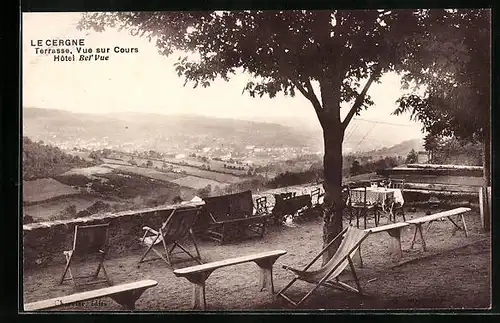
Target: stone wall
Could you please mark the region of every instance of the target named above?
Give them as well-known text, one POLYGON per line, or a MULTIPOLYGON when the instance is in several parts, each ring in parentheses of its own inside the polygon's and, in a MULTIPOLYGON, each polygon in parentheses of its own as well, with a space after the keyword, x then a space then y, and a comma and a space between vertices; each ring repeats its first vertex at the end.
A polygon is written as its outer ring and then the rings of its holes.
POLYGON ((188 208, 198 206, 204 204, 203 203, 190 203, 172 206, 168 206, 115 213, 111 213, 99 214, 75 219, 33 223, 23 225, 23 263, 25 269, 39 268, 45 266, 53 264, 65 264, 65 258, 63 255, 63 251, 72 249, 74 234, 74 229, 76 225, 86 225, 110 223, 108 234, 109 243, 108 256, 113 257, 141 248, 138 238, 143 234, 142 226, 148 226, 154 229, 158 229, 169 214, 176 208, 188 208))

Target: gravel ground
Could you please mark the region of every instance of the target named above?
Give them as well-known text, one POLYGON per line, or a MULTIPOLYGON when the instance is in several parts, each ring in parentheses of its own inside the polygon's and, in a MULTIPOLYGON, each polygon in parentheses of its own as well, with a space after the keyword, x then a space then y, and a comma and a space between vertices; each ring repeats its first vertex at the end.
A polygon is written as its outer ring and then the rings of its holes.
MULTIPOLYGON (((356 270, 365 296, 319 287, 300 308, 307 309, 334 309, 338 310, 369 309, 468 308, 489 308, 491 295, 491 252, 489 235, 481 233, 478 213, 472 212, 465 217, 470 234, 467 239, 461 231, 453 233, 453 225, 448 221, 435 221, 424 234, 428 250, 424 253, 418 243, 414 249, 409 249, 414 229, 411 225, 402 232, 403 258, 398 264, 389 257, 390 240, 386 233, 372 234, 363 244, 363 268, 357 266, 356 270)), ((322 219, 314 219, 304 223, 298 223, 296 227, 270 227, 263 238, 231 243, 222 246, 210 241, 198 241, 204 263, 242 255, 277 249, 287 250, 287 254, 278 259, 273 270, 275 291, 279 290, 293 278, 292 274, 282 268, 283 263, 298 268, 309 262, 321 249, 322 219)), ((109 256, 106 262, 107 272, 116 284, 145 279, 153 279, 159 282, 158 286, 147 290, 136 303, 137 311, 190 311, 192 286, 186 279, 175 277, 171 269, 161 260, 148 261, 137 268, 137 262, 141 253, 131 253, 124 256, 109 256)), ((215 270, 206 282, 206 297, 209 310, 221 311, 226 310, 293 310, 291 306, 279 298, 274 298, 258 289, 258 267, 252 262, 215 270)), ((57 283, 63 269, 62 265, 24 272, 23 296, 26 303, 75 293, 70 282, 61 285, 57 283)), ((122 311, 121 307, 107 297, 98 301, 89 302, 75 306, 61 307, 57 311, 122 311)), ((290 289, 291 296, 297 298, 306 293, 313 285, 299 282, 290 289)), ((423 210, 407 214, 407 219, 423 216, 423 210)), ((196 264, 188 261, 175 264, 176 269, 196 264)), ((92 270, 85 264, 80 270, 92 270)))

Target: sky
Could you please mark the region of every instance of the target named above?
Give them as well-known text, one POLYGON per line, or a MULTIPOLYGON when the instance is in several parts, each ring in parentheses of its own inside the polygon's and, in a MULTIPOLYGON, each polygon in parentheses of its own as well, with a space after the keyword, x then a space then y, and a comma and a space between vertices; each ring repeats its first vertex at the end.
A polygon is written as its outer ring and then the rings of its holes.
MULTIPOLYGON (((244 74, 235 75, 229 82, 218 80, 209 87, 193 89, 189 84, 184 87, 184 79, 177 76, 173 66, 179 55, 166 56, 160 55, 154 43, 124 31, 109 29, 101 33, 90 31, 78 31, 76 25, 80 18, 80 13, 23 13, 22 29, 23 81, 23 107, 59 109, 80 113, 93 113, 134 112, 167 114, 184 113, 220 117, 249 119, 267 116, 271 118, 290 117, 300 119, 305 123, 320 127, 310 102, 299 93, 293 98, 279 95, 275 98, 252 98, 246 93, 242 94, 242 89, 251 78, 244 74), (43 43, 48 39, 79 39, 85 39, 85 48, 102 48, 110 48, 109 61, 89 61, 55 62, 52 55, 36 54, 34 43, 41 39, 43 43), (112 52, 115 45, 124 48, 138 48, 138 53, 121 54, 112 52)), ((368 92, 376 104, 361 113, 360 119, 401 125, 402 140, 422 137, 420 124, 409 120, 409 115, 395 116, 391 114, 397 106, 395 102, 401 94, 399 76, 395 74, 386 74, 381 79, 381 84, 372 84, 368 92)), ((368 122, 354 119, 351 123, 351 129, 358 122, 368 122)), ((341 108, 341 115, 346 116, 348 108, 341 108)), ((79 55, 74 47, 71 47, 78 61, 79 55)))

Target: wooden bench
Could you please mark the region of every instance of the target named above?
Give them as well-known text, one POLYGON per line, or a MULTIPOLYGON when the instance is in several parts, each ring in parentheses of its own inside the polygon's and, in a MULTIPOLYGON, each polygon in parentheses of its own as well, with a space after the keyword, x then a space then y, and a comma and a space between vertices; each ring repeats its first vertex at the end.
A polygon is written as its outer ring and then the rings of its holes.
POLYGON ((422 245, 423 250, 426 251, 426 246, 425 241, 423 236, 422 225, 427 222, 435 221, 436 220, 445 218, 449 220, 454 226, 453 236, 457 230, 464 231, 466 237, 468 237, 467 226, 463 215, 472 209, 465 207, 461 207, 450 210, 418 218, 406 221, 406 223, 413 224, 416 226, 412 242, 410 248, 413 248, 417 236, 417 232, 419 233, 422 245), (463 224, 463 228, 459 226, 456 222, 451 219, 451 216, 458 216, 463 224))
POLYGON ((309 209, 312 207, 312 200, 311 195, 303 195, 295 196, 295 195, 285 198, 283 198, 282 194, 275 194, 275 204, 271 213, 271 216, 275 223, 281 223, 285 221, 285 215, 294 215, 300 210, 304 208, 309 209))
POLYGON ((119 304, 130 310, 135 309, 135 303, 139 297, 143 294, 143 292, 149 288, 156 286, 159 282, 152 280, 144 280, 135 282, 117 285, 100 289, 88 291, 41 301, 24 304, 24 311, 35 311, 59 307, 72 304, 104 297, 110 297, 119 304))
MULTIPOLYGON (((394 223, 377 227, 365 229, 364 231, 372 234, 382 232, 387 232, 391 238, 391 252, 393 260, 400 262, 402 257, 401 234, 402 229, 409 226, 411 224, 404 222, 397 222, 399 223, 394 223)), ((359 263, 362 268, 363 264, 361 254, 361 244, 357 251, 355 255, 354 254, 354 259, 359 263)))
POLYGON ((250 262, 254 262, 260 267, 260 279, 259 286, 261 291, 267 289, 273 296, 274 290, 272 275, 272 267, 276 260, 287 252, 283 250, 273 250, 275 251, 270 251, 233 258, 213 262, 180 269, 174 270, 174 274, 178 277, 184 277, 193 284, 193 294, 192 303, 193 309, 206 310, 205 282, 213 271, 219 268, 250 262))
POLYGON ((198 230, 208 238, 214 240, 223 244, 229 241, 245 237, 249 233, 252 235, 262 238, 264 234, 269 214, 260 212, 265 212, 265 208, 258 208, 254 214, 254 207, 251 190, 246 191, 227 195, 203 198, 205 203, 201 213, 201 218, 198 222, 198 226, 203 226, 203 229, 198 230))

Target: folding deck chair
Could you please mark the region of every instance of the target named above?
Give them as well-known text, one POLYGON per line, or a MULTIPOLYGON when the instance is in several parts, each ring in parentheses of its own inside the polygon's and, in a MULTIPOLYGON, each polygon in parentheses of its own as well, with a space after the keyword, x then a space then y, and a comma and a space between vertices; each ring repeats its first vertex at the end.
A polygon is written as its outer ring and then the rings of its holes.
POLYGON ((73 246, 72 250, 67 251, 63 251, 63 253, 66 258, 66 266, 59 282, 60 285, 66 280, 71 280, 77 289, 83 286, 101 283, 106 283, 111 286, 112 283, 107 274, 103 263, 107 252, 108 233, 109 223, 105 224, 82 226, 75 225, 73 246), (90 275, 83 275, 81 276, 75 275, 76 270, 73 265, 73 273, 71 267, 76 258, 77 258, 86 262, 93 257, 97 257, 98 265, 94 273, 90 275), (102 269, 104 277, 103 279, 98 279, 98 276, 102 269), (79 281, 85 278, 92 278, 92 281, 81 282, 79 281), (69 273, 69 278, 65 277, 69 273))
POLYGON ((201 209, 201 207, 197 207, 168 210, 164 210, 170 213, 158 231, 146 226, 143 227, 144 235, 139 240, 147 249, 140 259, 138 264, 142 263, 151 250, 156 254, 170 266, 174 265, 170 259, 176 246, 191 258, 200 264, 202 264, 200 255, 192 228, 201 209), (196 255, 193 255, 182 243, 189 240, 193 243, 196 255), (159 245, 163 246, 160 249, 159 245))
POLYGON ((369 231, 364 231, 351 226, 345 229, 330 242, 313 260, 302 269, 296 269, 285 265, 282 267, 295 273, 295 278, 276 294, 280 296, 293 305, 298 306, 306 300, 320 285, 358 293, 362 293, 358 278, 357 277, 351 256, 370 233, 369 231), (298 279, 315 285, 300 301, 296 302, 286 295, 285 291, 291 287, 298 279), (337 251, 329 261, 325 265, 318 269, 309 271, 308 270, 323 254, 332 244, 343 236, 342 241, 337 251), (351 273, 355 281, 357 289, 344 282, 340 281, 339 277, 342 272, 349 264, 351 273))

